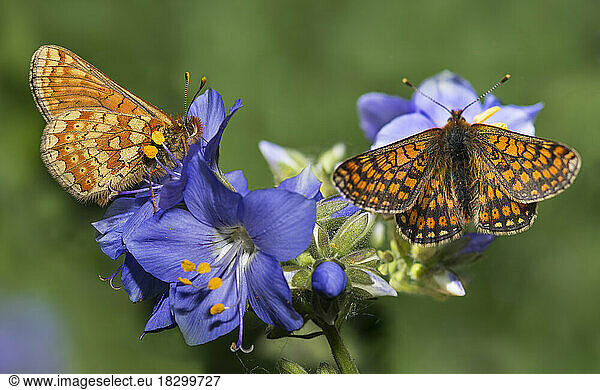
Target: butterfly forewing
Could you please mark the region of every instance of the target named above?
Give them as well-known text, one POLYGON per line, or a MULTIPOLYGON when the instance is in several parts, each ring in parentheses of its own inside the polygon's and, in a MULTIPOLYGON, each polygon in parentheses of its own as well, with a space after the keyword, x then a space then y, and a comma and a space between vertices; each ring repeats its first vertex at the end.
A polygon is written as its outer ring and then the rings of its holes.
POLYGON ((486 125, 474 124, 472 127, 477 137, 480 157, 495 176, 500 184, 508 195, 515 200, 525 203, 537 202, 552 197, 568 187, 573 181, 578 172, 582 162, 576 151, 565 145, 552 141, 534 137, 530 137, 500 128, 486 125))
POLYGON ((398 213, 404 211, 413 204, 431 171, 430 156, 427 150, 430 146, 429 142, 439 129, 431 129, 387 146, 361 154, 342 163, 333 173, 333 181, 339 190, 356 205, 366 210, 383 213, 398 213))
POLYGON ((170 126, 172 122, 168 115, 161 110, 123 88, 89 63, 67 49, 57 46, 47 45, 40 48, 33 54, 30 71, 30 84, 35 101, 47 122, 63 112, 73 109, 92 108, 123 113, 133 115, 142 115, 155 117, 170 126))

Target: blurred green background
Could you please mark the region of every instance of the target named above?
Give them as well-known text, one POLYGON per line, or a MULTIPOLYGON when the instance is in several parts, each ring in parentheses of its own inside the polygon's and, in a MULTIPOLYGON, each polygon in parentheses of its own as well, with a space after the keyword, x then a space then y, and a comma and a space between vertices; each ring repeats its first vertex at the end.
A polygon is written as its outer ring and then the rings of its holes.
POLYGON ((346 142, 349 154, 364 151, 369 146, 358 126, 355 104, 360 95, 373 90, 410 97, 411 91, 399 82, 404 75, 416 83, 446 68, 468 79, 478 91, 484 91, 509 71, 514 78, 495 93, 505 102, 522 105, 545 102, 536 124, 537 135, 566 142, 582 154, 583 168, 573 187, 556 198, 542 202, 536 224, 526 233, 498 239, 469 271, 466 297, 439 302, 426 297, 404 295, 375 302, 348 324, 343 332, 364 373, 517 373, 598 372, 600 367, 600 258, 598 251, 600 204, 600 132, 595 115, 600 107, 599 28, 600 3, 593 1, 469 1, 372 2, 356 1, 231 1, 163 2, 2 1, 0 16, 0 107, 1 129, 0 178, 0 341, 0 371, 59 370, 63 372, 272 372, 276 360, 284 355, 315 368, 318 361, 331 360, 325 340, 265 342, 261 323, 248 315, 246 343, 257 346, 253 354, 237 356, 227 349, 236 336, 231 334, 205 346, 187 347, 177 329, 138 339, 152 304, 131 304, 124 292, 111 290, 97 275, 109 275, 118 267, 98 249, 90 223, 103 217, 102 208, 77 203, 52 180, 39 158, 39 142, 44 123, 29 92, 28 79, 30 57, 41 44, 58 44, 73 50, 130 90, 168 112, 182 113, 184 72, 190 71, 195 86, 204 74, 229 107, 237 97, 246 105, 230 122, 221 147, 223 169, 243 169, 253 189, 273 185, 269 170, 256 145, 262 138, 315 155, 336 142, 346 142))

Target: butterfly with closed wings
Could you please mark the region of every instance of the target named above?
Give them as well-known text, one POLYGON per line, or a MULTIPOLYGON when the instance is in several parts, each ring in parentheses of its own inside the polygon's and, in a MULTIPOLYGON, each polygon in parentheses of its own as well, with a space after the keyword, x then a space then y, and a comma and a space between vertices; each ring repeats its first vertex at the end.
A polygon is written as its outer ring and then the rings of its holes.
POLYGON ((182 160, 189 146, 202 136, 203 123, 196 118, 181 120, 168 115, 158 108, 138 97, 119 85, 93 66, 69 50, 58 46, 48 45, 39 48, 32 57, 29 79, 34 100, 47 123, 42 135, 41 156, 50 173, 62 187, 76 198, 83 201, 94 201, 104 206, 113 194, 132 188, 146 178, 151 182, 151 174, 163 175, 177 164, 174 159, 182 160))

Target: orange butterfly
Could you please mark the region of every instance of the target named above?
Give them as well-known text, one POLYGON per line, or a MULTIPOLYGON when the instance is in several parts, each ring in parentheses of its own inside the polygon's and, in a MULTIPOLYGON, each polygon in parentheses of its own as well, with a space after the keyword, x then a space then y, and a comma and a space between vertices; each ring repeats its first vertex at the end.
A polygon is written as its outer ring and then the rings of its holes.
MULTIPOLYGON (((334 172, 332 179, 341 194, 357 206, 369 211, 394 215, 399 233, 411 243, 426 246, 437 245, 460 237, 466 224, 473 221, 479 232, 497 235, 514 234, 529 228, 535 219, 537 203, 554 196, 568 187, 574 180, 581 166, 581 158, 574 149, 554 141, 520 134, 501 127, 479 123, 468 123, 462 116, 464 110, 450 110, 428 96, 423 95, 451 113, 446 126, 430 129, 383 147, 365 152, 340 164, 334 172)), ((498 110, 496 106, 480 115, 489 115, 498 110)), ((488 93, 511 77, 507 75, 488 93)), ((402 81, 412 87, 406 79, 402 81)))
POLYGON ((138 97, 119 85, 93 66, 72 52, 59 46, 47 45, 39 48, 32 57, 29 80, 35 102, 47 123, 42 135, 41 156, 49 171, 62 187, 79 200, 96 202, 104 206, 114 192, 130 189, 155 172, 165 174, 161 166, 171 169, 177 164, 169 155, 170 150, 176 159, 182 160, 189 145, 199 139, 202 133, 203 125, 199 119, 181 120, 168 115, 158 108, 138 97))

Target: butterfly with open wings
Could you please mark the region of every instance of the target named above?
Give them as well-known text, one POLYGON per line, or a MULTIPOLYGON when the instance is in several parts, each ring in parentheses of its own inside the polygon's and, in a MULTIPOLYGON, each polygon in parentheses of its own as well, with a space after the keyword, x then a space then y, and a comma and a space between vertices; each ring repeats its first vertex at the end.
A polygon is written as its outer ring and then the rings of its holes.
MULTIPOLYGON (((518 233, 530 227, 536 217, 536 203, 554 196, 568 187, 574 180, 581 166, 581 158, 575 150, 561 143, 517 133, 497 125, 489 125, 481 123, 500 108, 494 107, 481 114, 470 124, 462 117, 465 110, 508 79, 508 74, 489 91, 461 110, 450 110, 430 97, 423 95, 450 113, 447 124, 440 128, 433 128, 351 158, 339 165, 333 174, 333 182, 341 193, 354 204, 368 211, 394 215, 400 234, 411 243, 426 246, 437 245, 460 237, 466 224, 472 222, 480 232, 498 235, 518 233)), ((405 79, 405 83, 421 93, 405 79)))

